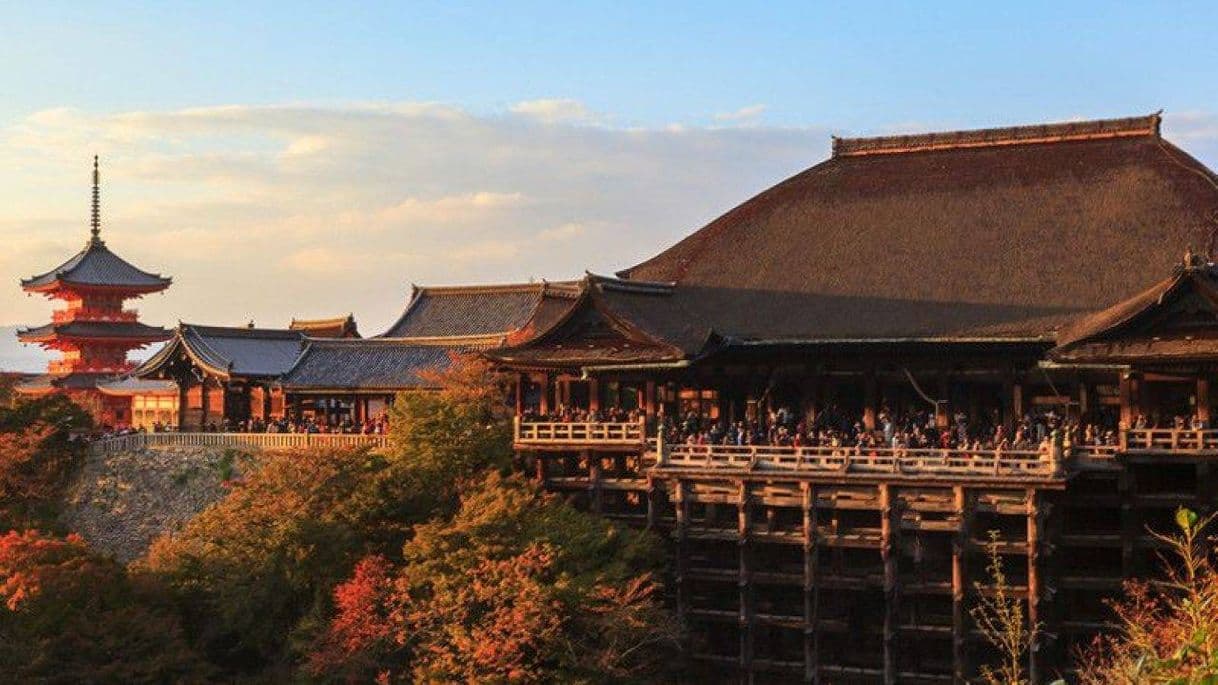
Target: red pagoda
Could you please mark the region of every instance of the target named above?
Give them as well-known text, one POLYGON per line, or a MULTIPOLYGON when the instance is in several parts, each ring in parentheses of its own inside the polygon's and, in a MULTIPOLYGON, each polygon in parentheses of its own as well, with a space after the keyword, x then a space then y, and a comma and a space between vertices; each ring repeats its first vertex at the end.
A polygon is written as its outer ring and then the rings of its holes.
POLYGON ((98 159, 94 156, 91 234, 84 248, 69 260, 52 270, 22 281, 23 290, 63 301, 66 306, 53 312, 52 322, 44 326, 20 330, 17 335, 22 342, 38 344, 45 349, 60 351, 61 358, 49 363, 48 372, 16 387, 19 392, 29 395, 65 393, 90 411, 101 425, 117 426, 130 422, 130 399, 98 393, 98 384, 133 369, 134 364, 127 359, 128 351, 169 339, 168 330, 139 323, 137 310, 123 308, 125 300, 164 290, 172 283, 170 278, 140 270, 112 252, 100 237, 100 201, 98 159))

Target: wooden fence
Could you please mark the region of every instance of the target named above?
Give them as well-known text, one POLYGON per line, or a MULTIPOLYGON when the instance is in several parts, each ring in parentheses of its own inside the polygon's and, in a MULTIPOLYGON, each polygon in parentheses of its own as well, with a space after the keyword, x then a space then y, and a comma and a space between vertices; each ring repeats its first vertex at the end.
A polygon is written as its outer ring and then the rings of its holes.
POLYGON ((386 435, 285 433, 191 433, 165 432, 161 433, 136 433, 99 439, 91 443, 91 449, 98 453, 110 453, 157 447, 213 447, 261 450, 266 449, 290 449, 316 447, 353 447, 370 446, 374 448, 385 448, 389 442, 386 435))
POLYGON ((644 443, 646 439, 645 421, 641 419, 633 422, 535 422, 523 421, 517 416, 514 428, 515 442, 520 445, 534 445, 539 446, 577 444, 631 445, 644 443))

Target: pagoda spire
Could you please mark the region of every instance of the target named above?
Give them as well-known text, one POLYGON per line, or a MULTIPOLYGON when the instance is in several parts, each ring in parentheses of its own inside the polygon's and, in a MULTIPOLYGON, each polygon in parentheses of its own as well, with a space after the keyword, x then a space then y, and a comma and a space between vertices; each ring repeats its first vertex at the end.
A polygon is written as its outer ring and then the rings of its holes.
POLYGON ((99 240, 100 228, 100 187, 99 158, 95 154, 93 168, 92 202, 91 223, 91 236, 94 241, 99 240))

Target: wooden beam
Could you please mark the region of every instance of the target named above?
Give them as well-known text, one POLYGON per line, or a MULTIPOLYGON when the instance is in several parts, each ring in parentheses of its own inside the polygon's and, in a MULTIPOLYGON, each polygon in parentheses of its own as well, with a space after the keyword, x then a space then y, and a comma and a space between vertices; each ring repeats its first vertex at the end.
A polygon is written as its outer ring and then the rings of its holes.
POLYGON ((878 491, 881 520, 881 554, 884 572, 883 586, 885 607, 883 619, 883 685, 895 685, 898 677, 898 661, 897 656, 899 624, 899 594, 897 534, 899 529, 899 507, 894 495, 892 486, 888 484, 879 484, 878 491))
POLYGON ((964 487, 958 485, 953 488, 954 512, 958 522, 958 530, 952 541, 952 616, 953 682, 957 685, 967 685, 971 672, 967 641, 970 630, 969 617, 966 605, 967 574, 966 557, 971 531, 971 519, 973 508, 969 494, 964 487))
POLYGON ((817 525, 816 500, 816 487, 807 481, 801 483, 803 523, 802 529, 804 573, 803 591, 804 609, 803 644, 804 654, 804 683, 819 684, 819 632, 818 628, 819 616, 819 589, 817 581, 817 569, 818 555, 816 529, 817 525))
POLYGON ((752 594, 750 534, 751 523, 750 516, 748 483, 743 479, 737 482, 738 594, 740 640, 739 661, 741 680, 745 682, 752 672, 755 610, 752 594))
POLYGON ((1026 492, 1027 504, 1027 550, 1028 624, 1031 638, 1029 646, 1028 663, 1029 683, 1042 683, 1041 634, 1042 621, 1041 610, 1042 587, 1041 582, 1041 548, 1042 518, 1040 493, 1035 489, 1030 489, 1026 492))

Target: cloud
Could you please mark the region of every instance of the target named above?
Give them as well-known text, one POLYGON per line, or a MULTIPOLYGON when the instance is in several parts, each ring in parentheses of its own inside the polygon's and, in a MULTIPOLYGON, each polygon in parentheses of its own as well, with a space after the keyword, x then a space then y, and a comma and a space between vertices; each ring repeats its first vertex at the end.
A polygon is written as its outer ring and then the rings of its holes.
POLYGON ((580 101, 568 99, 535 99, 537 100, 521 101, 511 106, 510 110, 514 113, 539 120, 547 123, 570 122, 587 122, 595 119, 595 114, 580 101))
POLYGON ((539 240, 548 241, 567 241, 585 235, 588 231, 587 227, 580 223, 569 222, 557 226, 539 231, 536 236, 539 240))
POLYGON ((148 323, 171 324, 179 320, 240 324, 252 318, 264 325, 285 325, 290 319, 355 311, 364 331, 379 332, 399 314, 410 284, 497 282, 571 278, 588 270, 609 273, 649 257, 760 190, 825 158, 829 144, 828 129, 725 125, 622 129, 573 100, 519 102, 510 113, 479 114, 441 103, 383 103, 247 105, 105 114, 56 108, 32 114, 0 132, 0 325, 47 321, 51 307, 43 298, 26 298, 16 280, 49 269, 79 250, 86 236, 91 155, 102 154, 103 236, 111 248, 137 265, 175 277, 170 291, 135 303, 148 323))
POLYGON ((714 120, 722 122, 728 122, 739 123, 755 121, 766 111, 767 107, 765 104, 753 104, 734 111, 714 114, 714 120))

